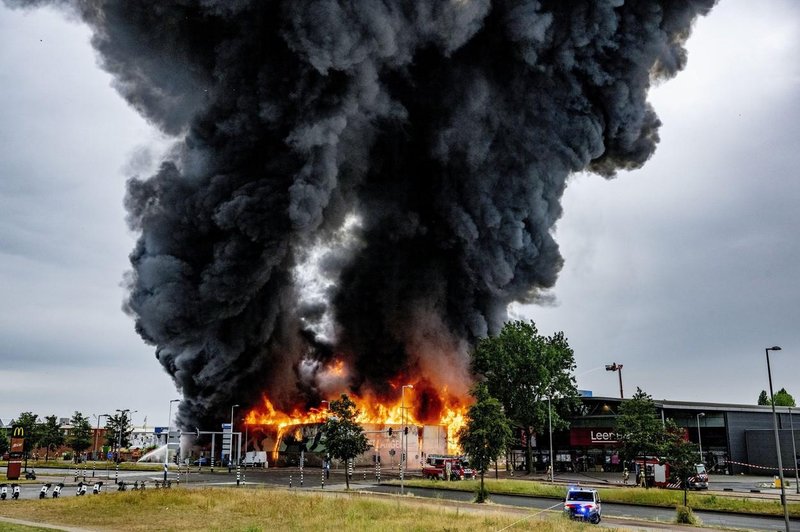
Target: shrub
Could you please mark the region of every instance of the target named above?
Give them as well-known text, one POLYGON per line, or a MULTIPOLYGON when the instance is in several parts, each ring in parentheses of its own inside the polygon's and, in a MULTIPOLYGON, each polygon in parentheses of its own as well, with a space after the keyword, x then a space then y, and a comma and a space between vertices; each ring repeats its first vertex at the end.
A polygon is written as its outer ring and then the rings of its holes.
POLYGON ((489 501, 489 491, 485 487, 481 490, 480 483, 475 491, 475 503, 483 503, 489 501))
POLYGON ((684 506, 677 506, 676 511, 675 522, 679 524, 684 524, 697 525, 702 524, 700 520, 692 511, 690 507, 684 506))

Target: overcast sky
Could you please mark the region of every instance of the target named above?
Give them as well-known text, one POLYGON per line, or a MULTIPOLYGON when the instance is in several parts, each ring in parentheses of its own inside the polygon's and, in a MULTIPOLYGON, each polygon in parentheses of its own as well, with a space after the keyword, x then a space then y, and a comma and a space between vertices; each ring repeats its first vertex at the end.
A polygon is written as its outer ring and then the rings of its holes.
MULTIPOLYGON (((578 386, 600 395, 618 395, 617 375, 604 371, 604 364, 621 363, 626 397, 638 386, 658 399, 752 403, 767 385, 764 347, 780 344, 784 350, 771 355, 774 386, 800 396, 800 183, 797 178, 800 165, 800 2, 793 0, 723 0, 708 17, 700 19, 690 40, 688 69, 652 91, 651 100, 663 122, 659 149, 642 170, 621 174, 611 182, 594 175, 574 176, 569 185, 556 235, 566 262, 549 307, 513 307, 513 316, 534 319, 543 334, 563 329, 576 353, 578 386)), ((168 141, 134 112, 110 86, 111 77, 97 67, 88 29, 52 10, 11 11, 0 5, 0 419, 5 421, 25 411, 69 417, 76 409, 89 416, 125 408, 137 410, 133 422, 164 426, 170 401, 179 395, 121 308, 125 292, 121 284, 136 235, 127 230, 122 202, 126 177, 146 170, 168 141)))

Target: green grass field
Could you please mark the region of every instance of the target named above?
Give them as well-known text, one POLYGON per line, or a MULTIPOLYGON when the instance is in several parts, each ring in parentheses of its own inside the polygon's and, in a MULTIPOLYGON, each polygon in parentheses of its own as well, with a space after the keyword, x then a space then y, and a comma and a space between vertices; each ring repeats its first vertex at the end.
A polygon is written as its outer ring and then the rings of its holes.
MULTIPOLYGON (((169 530, 282 531, 329 530, 352 531, 457 531, 480 530, 535 530, 545 532, 563 532, 588 529, 592 526, 568 521, 557 512, 535 513, 515 510, 508 515, 499 514, 497 508, 454 505, 438 501, 423 501, 412 498, 379 499, 341 493, 319 494, 266 489, 203 488, 109 493, 102 496, 75 497, 43 500, 28 500, 0 505, 0 515, 34 521, 103 530, 121 530, 132 531, 169 530)), ((0 530, 36 530, 31 528, 5 528, 0 524, 0 530)))

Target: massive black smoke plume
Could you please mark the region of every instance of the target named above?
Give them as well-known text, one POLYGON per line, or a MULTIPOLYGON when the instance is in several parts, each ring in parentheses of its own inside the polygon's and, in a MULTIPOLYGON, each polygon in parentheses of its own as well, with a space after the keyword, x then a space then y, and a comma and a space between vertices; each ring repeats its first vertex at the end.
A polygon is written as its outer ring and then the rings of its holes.
POLYGON ((317 400, 325 387, 320 370, 333 355, 349 361, 348 386, 386 394, 386 379, 401 374, 463 371, 466 349, 475 339, 500 328, 510 301, 530 301, 554 283, 563 262, 551 231, 561 212, 560 200, 569 174, 587 169, 604 176, 643 165, 657 144, 659 120, 645 98, 654 80, 673 76, 686 62, 684 43, 695 18, 708 12, 715 0, 281 0, 40 1, 4 0, 12 6, 54 3, 65 7, 90 25, 102 67, 114 75, 114 86, 126 100, 153 123, 179 140, 155 176, 131 179, 126 203, 131 227, 142 234, 131 256, 130 296, 126 304, 142 337, 157 347, 157 357, 185 395, 178 418, 185 427, 225 418, 229 404, 254 402, 265 389, 279 406, 317 400))

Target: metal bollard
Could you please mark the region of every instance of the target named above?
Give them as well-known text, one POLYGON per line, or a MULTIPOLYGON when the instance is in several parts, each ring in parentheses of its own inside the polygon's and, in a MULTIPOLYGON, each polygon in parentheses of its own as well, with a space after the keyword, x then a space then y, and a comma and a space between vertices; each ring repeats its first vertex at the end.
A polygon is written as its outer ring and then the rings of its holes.
POLYGON ((240 465, 237 464, 236 476, 236 480, 237 486, 239 486, 241 481, 241 470, 240 465))
POLYGON ((118 483, 119 471, 119 461, 116 462, 115 473, 115 483, 118 483))
POLYGON ((290 474, 289 479, 289 487, 292 488, 292 477, 290 474))
POLYGON ((325 485, 325 467, 323 463, 321 478, 321 488, 324 489, 325 485))

